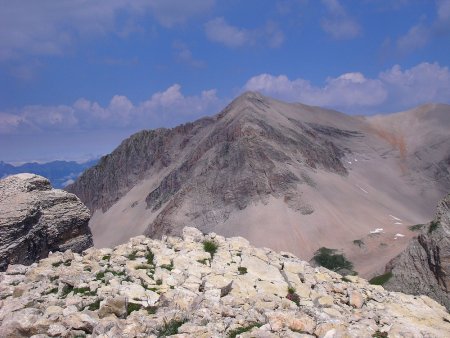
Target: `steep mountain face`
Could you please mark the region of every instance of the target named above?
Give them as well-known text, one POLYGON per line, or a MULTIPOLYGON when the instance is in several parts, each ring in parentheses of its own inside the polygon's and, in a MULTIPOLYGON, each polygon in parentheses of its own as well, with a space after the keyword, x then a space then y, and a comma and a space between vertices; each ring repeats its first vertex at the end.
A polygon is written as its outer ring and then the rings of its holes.
POLYGON ((47 178, 32 174, 18 174, 6 178, 0 181, 0 271, 4 271, 10 264, 23 264, 28 265, 48 255, 50 251, 64 251, 69 249, 75 252, 80 252, 93 245, 92 236, 88 226, 90 215, 89 211, 76 196, 61 190, 53 190, 47 178))
POLYGON ((443 200, 439 202, 434 220, 424 226, 420 235, 410 243, 406 250, 388 264, 387 270, 391 272, 393 276, 383 286, 390 290, 403 292, 417 295, 424 294, 436 300, 450 309, 450 201, 450 193, 443 200))
POLYGON ((226 238, 212 233, 205 235, 195 228, 184 228, 182 238, 165 236, 161 241, 140 236, 112 249, 89 249, 80 254, 57 252, 31 266, 13 265, 0 275, 0 337, 27 337, 234 337, 248 338, 255 337, 351 337, 447 337, 450 330, 450 316, 444 307, 426 296, 417 297, 396 292, 389 292, 356 276, 343 276, 323 268, 315 268, 291 254, 252 246, 242 237, 226 238), (213 243, 216 250, 205 251, 205 243, 213 243))
POLYGON ((343 249, 363 275, 384 268, 384 264, 403 250, 412 234, 407 230, 407 225, 423 222, 430 217, 435 203, 450 186, 445 164, 450 155, 450 141, 444 128, 450 128, 450 107, 443 105, 430 108, 422 107, 423 113, 409 112, 369 118, 354 117, 330 110, 298 104, 288 104, 253 93, 245 93, 234 101, 219 114, 168 130, 142 131, 125 140, 113 153, 101 159, 98 165, 86 171, 68 190, 76 194, 94 213, 90 223, 96 246, 107 246, 123 242, 132 236, 144 233, 152 237, 179 233, 182 226, 191 225, 205 232, 213 231, 225 235, 242 235, 257 245, 291 251, 307 259, 321 246, 343 249), (417 115, 423 116, 422 121, 403 127, 401 120, 415 121, 417 115))

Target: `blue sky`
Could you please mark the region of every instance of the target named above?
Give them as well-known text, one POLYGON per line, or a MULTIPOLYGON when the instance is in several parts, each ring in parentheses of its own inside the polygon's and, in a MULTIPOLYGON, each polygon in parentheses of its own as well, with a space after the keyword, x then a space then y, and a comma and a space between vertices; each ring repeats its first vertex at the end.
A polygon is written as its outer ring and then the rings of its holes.
POLYGON ((226 1, 210 0, 40 0, 0 1, 0 137, 0 160, 14 162, 35 160, 70 159, 80 160, 112 151, 125 136, 144 128, 170 127, 206 115, 215 114, 231 100, 245 90, 254 90, 284 100, 328 107, 352 114, 388 113, 408 109, 426 102, 450 102, 450 0, 230 0, 226 1))

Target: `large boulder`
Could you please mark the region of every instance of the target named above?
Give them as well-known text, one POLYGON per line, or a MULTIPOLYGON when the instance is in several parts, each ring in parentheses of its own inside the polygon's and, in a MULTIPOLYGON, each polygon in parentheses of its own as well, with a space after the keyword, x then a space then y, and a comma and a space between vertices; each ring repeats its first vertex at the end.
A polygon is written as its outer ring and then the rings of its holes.
POLYGON ((9 264, 21 264, 28 265, 42 258, 47 257, 50 251, 60 251, 71 250, 75 252, 81 252, 93 245, 92 235, 88 225, 91 213, 75 195, 58 189, 52 189, 50 182, 46 178, 33 174, 17 174, 0 180, 0 271, 5 271, 9 264))
POLYGON ((419 236, 413 240, 411 242, 405 251, 391 261, 387 266, 387 270, 391 272, 392 276, 383 286, 389 290, 402 292, 417 295, 426 295, 434 299, 446 307, 450 310, 450 201, 450 193, 444 199, 439 202, 434 220, 428 224, 424 225, 419 236))

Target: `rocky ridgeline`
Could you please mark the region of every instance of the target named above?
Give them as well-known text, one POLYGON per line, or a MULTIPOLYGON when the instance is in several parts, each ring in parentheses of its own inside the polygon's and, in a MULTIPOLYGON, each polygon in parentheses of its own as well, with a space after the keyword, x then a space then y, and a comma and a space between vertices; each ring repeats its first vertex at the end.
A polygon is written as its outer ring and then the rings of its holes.
POLYGON ((69 249, 75 252, 80 252, 93 245, 92 236, 88 224, 90 217, 89 211, 75 195, 56 189, 52 189, 50 182, 46 178, 33 174, 18 174, 0 180, 0 271, 4 271, 9 264, 23 264, 28 265, 39 259, 46 257, 50 251, 65 251, 69 249))
POLYGON ((446 337, 450 331, 450 317, 445 308, 426 296, 413 296, 387 291, 355 276, 344 277, 323 268, 314 268, 291 254, 252 247, 247 240, 239 237, 226 239, 212 233, 205 236, 195 228, 184 228, 182 237, 164 237, 161 241, 139 236, 113 249, 88 249, 80 255, 70 251, 54 253, 32 266, 12 265, 0 275, 0 337, 158 337, 174 335, 180 337, 247 337, 446 337))

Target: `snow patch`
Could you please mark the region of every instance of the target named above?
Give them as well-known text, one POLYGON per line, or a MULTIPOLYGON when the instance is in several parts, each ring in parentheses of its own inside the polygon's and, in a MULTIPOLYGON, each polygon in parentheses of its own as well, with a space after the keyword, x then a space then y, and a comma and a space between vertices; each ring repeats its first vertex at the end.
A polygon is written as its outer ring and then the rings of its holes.
POLYGON ((392 215, 389 215, 392 219, 397 221, 401 221, 402 220, 392 215))
POLYGON ((371 234, 376 234, 381 233, 383 232, 383 228, 376 228, 375 230, 368 232, 371 234))
POLYGON ((357 187, 365 193, 368 194, 368 191, 367 191, 361 187, 357 185, 357 187))

